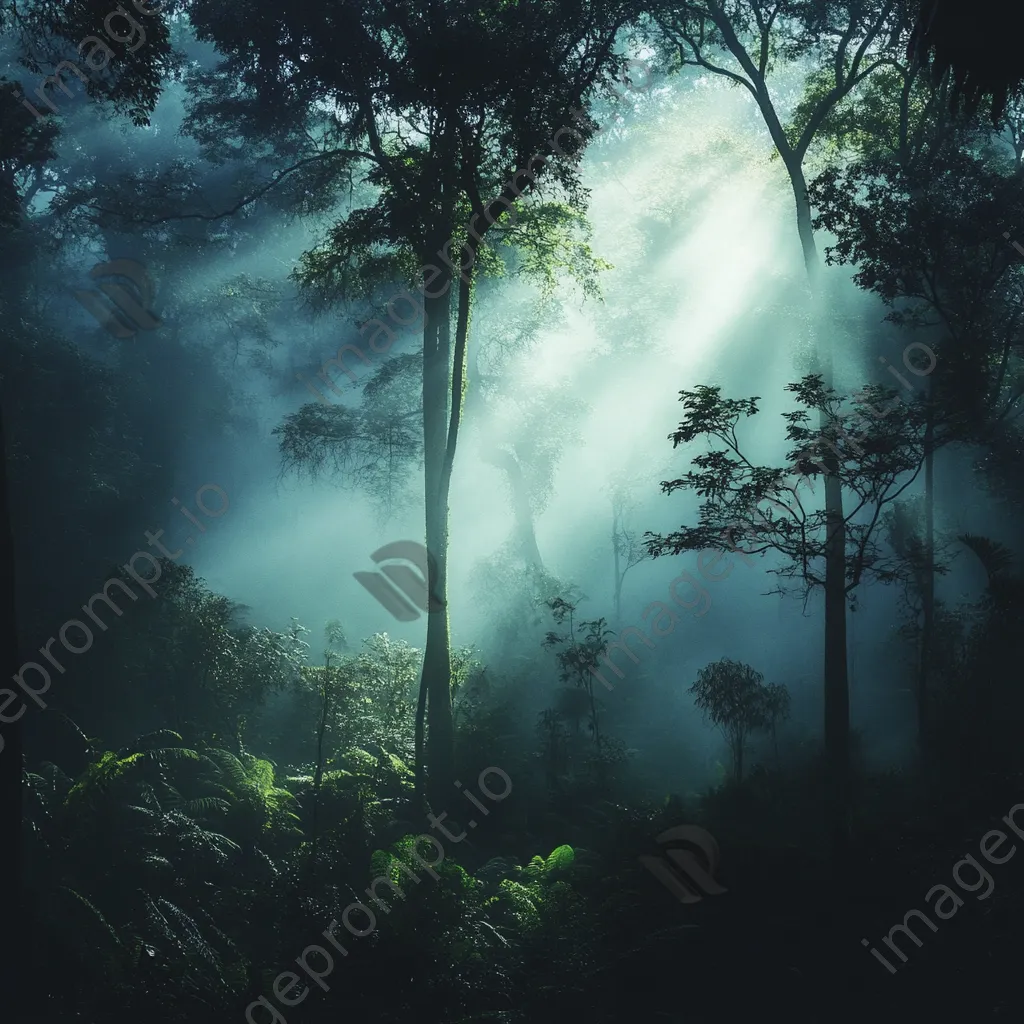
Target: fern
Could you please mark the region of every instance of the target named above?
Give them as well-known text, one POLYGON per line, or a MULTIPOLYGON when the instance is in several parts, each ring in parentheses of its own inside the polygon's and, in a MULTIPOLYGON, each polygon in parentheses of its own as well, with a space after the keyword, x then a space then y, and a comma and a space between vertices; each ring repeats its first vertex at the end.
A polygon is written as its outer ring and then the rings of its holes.
POLYGON ((107 792, 111 785, 127 776, 130 769, 137 765, 143 755, 138 752, 122 758, 110 751, 102 754, 99 759, 88 766, 82 776, 72 787, 65 799, 65 806, 72 806, 79 802, 91 806, 96 798, 107 792))
POLYGON ((1013 564, 1013 554, 1007 547, 984 536, 966 533, 958 536, 958 540, 974 553, 984 568, 990 580, 1002 573, 1013 564))
POLYGON ((56 891, 69 899, 70 906, 65 923, 82 933, 83 939, 88 938, 83 944, 89 948, 100 948, 108 951, 120 948, 122 943, 115 929, 91 901, 72 888, 60 885, 56 891), (71 907, 78 908, 78 913, 72 912, 71 907))
POLYGON ((550 875, 552 872, 566 870, 573 866, 575 859, 575 853, 572 847, 568 845, 563 845, 556 848, 547 859, 544 870, 545 875, 550 875))
POLYGON ((535 855, 529 862, 523 870, 524 877, 531 881, 535 881, 543 877, 546 865, 545 859, 539 855, 535 855))
POLYGON ((206 752, 206 758, 226 777, 230 784, 238 789, 243 789, 248 786, 249 780, 245 768, 236 756, 227 751, 217 749, 213 749, 206 752))
POLYGON ((230 810, 230 801, 220 797, 206 796, 182 801, 177 807, 181 812, 192 817, 216 812, 225 813, 230 810))
POLYGON ((533 891, 527 886, 510 879, 505 879, 499 885, 498 894, 487 901, 484 907, 498 910, 519 932, 530 933, 540 928, 541 920, 533 891))
POLYGON ((162 766, 170 762, 185 760, 198 761, 202 759, 200 754, 193 750, 183 747, 162 747, 141 752, 135 756, 146 760, 153 761, 162 766))
POLYGON ((164 729, 145 734, 134 740, 130 748, 126 749, 125 753, 136 752, 145 752, 153 749, 171 746, 176 747, 185 747, 185 741, 179 733, 164 729))

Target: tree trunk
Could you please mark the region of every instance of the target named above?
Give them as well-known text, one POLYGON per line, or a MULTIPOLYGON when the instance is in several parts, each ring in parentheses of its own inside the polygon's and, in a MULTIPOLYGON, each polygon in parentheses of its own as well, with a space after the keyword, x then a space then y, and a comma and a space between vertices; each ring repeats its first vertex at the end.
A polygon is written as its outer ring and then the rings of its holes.
MULTIPOLYGON (((427 629, 419 697, 421 707, 425 702, 425 745, 422 734, 424 724, 417 715, 420 734, 415 739, 424 759, 417 763, 417 796, 434 804, 435 810, 444 810, 439 804, 450 792, 454 777, 454 727, 451 702, 451 657, 447 602, 448 502, 452 438, 448 417, 453 384, 451 361, 451 293, 457 277, 449 265, 438 275, 433 261, 453 237, 458 191, 453 179, 457 142, 451 121, 442 127, 437 151, 438 215, 423 260, 424 327, 422 397, 423 425, 425 535, 428 557, 428 602, 427 629)), ((461 378, 458 410, 461 414, 461 378)))
MULTIPOLYGON (((482 459, 504 472, 510 489, 515 520, 513 537, 516 548, 527 567, 543 569, 543 563, 536 538, 533 510, 520 463, 514 452, 502 447, 484 444, 480 454, 482 459)), ((477 346, 467 352, 467 382, 466 411, 477 417, 482 424, 487 419, 488 405, 483 395, 483 378, 479 368, 479 351, 477 346)))
MULTIPOLYGON (((846 537, 842 490, 835 454, 828 453, 824 459, 826 529, 824 680, 824 730, 826 765, 826 821, 836 865, 842 861, 848 835, 849 775, 849 691, 847 654, 846 583, 846 537)), ((715 23, 723 33, 727 46, 740 62, 755 85, 755 97, 769 133, 785 165, 794 194, 799 239, 809 287, 813 344, 819 371, 827 387, 833 383, 833 362, 829 332, 822 332, 821 262, 816 248, 809 200, 803 168, 804 150, 795 150, 776 112, 767 85, 740 42, 723 8, 713 6, 715 23)), ((833 105, 842 97, 836 94, 829 100, 833 105)))
POLYGON ((520 464, 514 453, 504 450, 496 450, 484 454, 485 459, 493 465, 505 472, 511 492, 515 522, 514 531, 515 545, 526 566, 543 569, 543 563, 536 537, 532 508, 526 483, 520 464))
POLYGON ((617 510, 613 508, 613 520, 612 541, 614 557, 614 576, 615 580, 614 601, 616 621, 617 626, 622 624, 621 607, 621 594, 623 582, 623 575, 620 568, 619 516, 617 510))
POLYGON ((421 812, 425 809, 425 771, 424 748, 425 718, 427 698, 426 675, 422 674, 420 682, 415 720, 414 739, 414 800, 417 810, 421 812))
POLYGON ((532 508, 529 498, 529 493, 520 463, 514 454, 506 453, 505 468, 512 492, 516 526, 516 536, 521 557, 528 566, 543 569, 543 563, 537 542, 532 508))
MULTIPOLYGON (((833 851, 838 859, 845 850, 848 836, 850 752, 849 733, 850 723, 846 597, 846 534, 841 480, 838 475, 838 462, 834 452, 827 451, 822 461, 825 471, 826 550, 825 559, 824 724, 827 800, 827 826, 833 851)), ((822 305, 820 263, 813 233, 810 206, 802 166, 792 159, 786 162, 795 197, 798 229, 810 293, 812 330, 818 370, 826 386, 832 386, 834 378, 830 334, 821 330, 822 305)), ((826 419, 822 413, 822 428, 826 419)))
MULTIPOLYGON (((825 479, 826 547, 824 697, 825 738, 828 803, 827 816, 836 867, 843 861, 848 834, 849 778, 849 693, 846 625, 846 537, 842 489, 834 454, 824 458, 825 479)), ((764 121, 789 174, 795 198, 799 236, 811 294, 812 319, 819 370, 825 384, 831 386, 833 375, 830 333, 821 331, 820 262, 815 243, 809 202, 802 164, 813 134, 806 127, 794 146, 776 113, 764 75, 740 41, 722 3, 711 2, 709 12, 724 41, 748 77, 764 121)), ((884 12, 863 41, 853 66, 843 75, 843 57, 837 57, 835 87, 815 102, 810 124, 821 124, 827 114, 850 93, 860 79, 854 73, 869 42, 881 33, 885 18, 884 12)), ((768 55, 770 24, 760 26, 764 56, 768 55)))
POLYGON ((737 735, 732 739, 734 776, 736 783, 742 783, 743 779, 743 747, 744 739, 742 735, 737 735))
POLYGON ((450 373, 450 302, 447 291, 444 296, 430 300, 426 306, 424 350, 423 401, 425 495, 425 527, 428 556, 428 592, 430 597, 421 685, 421 700, 426 699, 426 743, 425 747, 426 793, 437 812, 443 809, 436 801, 442 792, 449 793, 454 776, 454 729, 452 719, 450 641, 447 606, 448 492, 444 484, 447 441, 447 420, 450 373))
MULTIPOLYGON (((849 724, 850 720, 847 648, 845 523, 843 517, 841 481, 831 474, 825 479, 827 533, 826 552, 824 700, 826 771, 829 804, 828 823, 833 851, 838 855, 845 850, 848 831, 849 789, 849 724)), ((826 469, 832 468, 836 462, 833 456, 831 466, 826 459, 826 469)))
POLYGON ((917 684, 917 724, 919 752, 924 759, 928 746, 929 694, 929 679, 934 623, 934 457, 933 449, 934 431, 934 414, 931 399, 932 395, 931 376, 928 380, 928 398, 925 437, 925 479, 924 483, 925 523, 924 553, 925 561, 922 595, 923 613, 917 684))
MULTIPOLYGON (((447 592, 447 564, 449 533, 449 494, 467 387, 467 360, 474 267, 482 236, 466 237, 461 253, 468 251, 469 261, 459 258, 464 270, 455 276, 458 282, 455 345, 452 354, 450 340, 450 299, 446 289, 442 313, 437 314, 436 348, 424 374, 424 432, 432 441, 443 440, 430 469, 426 471, 427 501, 426 519, 429 562, 431 609, 428 614, 427 645, 424 660, 424 673, 429 671, 427 693, 427 747, 428 790, 436 809, 450 796, 455 770, 455 736, 451 697, 452 680, 447 592), (449 415, 447 426, 433 421, 442 408, 447 408, 449 415), (428 376, 433 399, 436 388, 436 405, 427 401, 428 376), (445 392, 443 399, 440 392, 443 385, 445 392), (428 407, 431 417, 428 430, 428 407)), ((454 202, 449 209, 446 200, 450 223, 454 202)))

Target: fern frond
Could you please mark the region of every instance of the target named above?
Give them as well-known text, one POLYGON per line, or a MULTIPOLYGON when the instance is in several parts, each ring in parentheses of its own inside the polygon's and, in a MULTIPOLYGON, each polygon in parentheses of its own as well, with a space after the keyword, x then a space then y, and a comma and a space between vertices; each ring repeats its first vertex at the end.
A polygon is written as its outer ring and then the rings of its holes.
POLYGON ((92 902, 75 890, 65 886, 59 886, 57 891, 65 897, 71 921, 67 922, 79 930, 80 939, 88 946, 99 945, 106 950, 122 948, 122 944, 117 932, 101 912, 92 902), (77 913, 71 910, 72 907, 77 909, 77 913), (73 922, 75 918, 79 919, 77 923, 73 922))
POLYGON ((160 747, 175 746, 185 747, 185 741, 181 735, 171 730, 164 729, 151 732, 143 735, 135 739, 129 748, 125 748, 127 752, 146 752, 160 747))
POLYGON ((206 796, 188 800, 184 800, 178 805, 178 809, 191 817, 202 814, 207 814, 215 812, 225 813, 230 810, 231 805, 229 801, 219 797, 206 796))
POLYGON ((1003 572, 1012 565, 1014 556, 1011 550, 1000 543, 980 535, 965 533, 956 538, 967 548, 972 551, 981 563, 990 579, 1003 572))

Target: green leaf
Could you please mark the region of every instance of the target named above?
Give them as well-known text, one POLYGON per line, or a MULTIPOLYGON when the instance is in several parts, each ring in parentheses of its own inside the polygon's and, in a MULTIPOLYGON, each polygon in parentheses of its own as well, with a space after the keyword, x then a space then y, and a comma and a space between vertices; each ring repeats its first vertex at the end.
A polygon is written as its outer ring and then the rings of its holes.
POLYGON ((549 856, 545 864, 545 874, 549 874, 553 871, 558 870, 564 870, 569 868, 574 864, 575 858, 575 853, 573 849, 570 845, 561 845, 554 850, 549 856))

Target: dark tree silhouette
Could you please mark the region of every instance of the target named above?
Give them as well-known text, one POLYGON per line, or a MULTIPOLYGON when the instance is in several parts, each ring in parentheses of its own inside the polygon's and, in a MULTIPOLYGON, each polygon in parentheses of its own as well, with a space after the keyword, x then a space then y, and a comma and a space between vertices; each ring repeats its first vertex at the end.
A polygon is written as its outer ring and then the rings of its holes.
POLYGON ((769 731, 774 735, 777 723, 788 715, 789 697, 787 689, 777 684, 764 685, 763 675, 746 664, 723 658, 701 670, 696 681, 689 689, 695 697, 695 705, 725 734, 732 756, 734 777, 737 782, 743 781, 744 752, 750 734, 757 731, 769 731))
POLYGON ((1004 22, 1011 7, 1003 0, 923 0, 908 46, 908 55, 914 62, 929 65, 936 83, 949 71, 953 82, 951 100, 954 111, 962 105, 967 113, 975 113, 985 99, 990 100, 992 119, 998 121, 1005 110, 1010 96, 1019 90, 1024 79, 1024 57, 1017 33, 1008 29, 1004 22))

